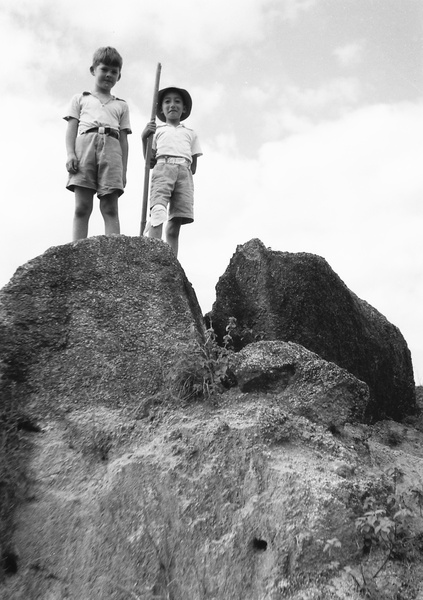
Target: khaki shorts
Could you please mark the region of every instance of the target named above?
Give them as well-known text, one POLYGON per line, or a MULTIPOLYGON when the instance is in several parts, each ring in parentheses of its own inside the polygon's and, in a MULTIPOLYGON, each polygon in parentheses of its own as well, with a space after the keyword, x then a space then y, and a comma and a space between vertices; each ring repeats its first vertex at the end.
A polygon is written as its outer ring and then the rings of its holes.
POLYGON ((194 190, 192 173, 190 168, 184 165, 165 163, 157 163, 153 170, 151 182, 150 209, 158 205, 168 208, 168 220, 179 219, 182 224, 190 223, 194 221, 193 203, 194 190))
POLYGON ((74 191, 75 186, 79 186, 95 190, 100 198, 117 191, 119 196, 124 192, 122 175, 123 175, 122 153, 120 142, 111 136, 94 132, 90 132, 77 136, 75 143, 75 152, 79 162, 77 173, 69 175, 68 181, 66 186, 70 191, 74 191))

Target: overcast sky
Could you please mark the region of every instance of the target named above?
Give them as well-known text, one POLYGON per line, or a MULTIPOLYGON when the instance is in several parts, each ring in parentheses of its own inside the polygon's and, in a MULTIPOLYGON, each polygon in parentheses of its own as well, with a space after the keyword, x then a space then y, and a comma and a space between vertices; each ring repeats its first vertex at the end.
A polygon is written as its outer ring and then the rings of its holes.
MULTIPOLYGON (((215 300, 215 286, 238 245, 256 237, 273 250, 320 254, 353 292, 367 301, 401 330, 411 350, 417 384, 423 384, 423 174, 423 3, 419 0, 124 0, 3 0, 0 9, 0 41, 4 87, 2 99, 2 186, 3 220, 1 240, 0 287, 6 284, 18 267, 50 247, 70 242, 74 197, 66 188, 65 110, 72 94, 92 87, 93 79, 89 72, 93 52, 98 46, 114 45, 124 58, 122 78, 113 91, 129 103, 132 125, 127 188, 120 201, 121 232, 132 237, 139 235, 144 170, 140 134, 150 116, 156 65, 162 63, 161 87, 174 85, 187 88, 193 97, 193 112, 185 124, 197 130, 203 149, 195 179, 195 223, 181 229, 179 259, 196 292, 204 314, 215 300)), ((104 233, 97 201, 90 226, 90 236, 104 233)))

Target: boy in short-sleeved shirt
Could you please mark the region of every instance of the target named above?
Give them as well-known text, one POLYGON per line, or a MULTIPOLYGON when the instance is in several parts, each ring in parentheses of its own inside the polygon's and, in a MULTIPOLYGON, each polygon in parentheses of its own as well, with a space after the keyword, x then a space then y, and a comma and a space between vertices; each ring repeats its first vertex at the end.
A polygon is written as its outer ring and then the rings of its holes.
POLYGON ((142 134, 142 138, 145 152, 148 136, 154 135, 152 145, 154 159, 152 162, 154 166, 151 183, 149 236, 161 239, 163 223, 168 219, 166 231, 166 240, 177 257, 178 252, 180 228, 182 224, 192 223, 194 219, 193 208, 194 193, 193 178, 197 164, 197 157, 202 155, 201 147, 196 133, 181 123, 191 114, 192 100, 187 90, 171 87, 158 91, 157 116, 164 124, 156 127, 154 120, 148 123, 142 134))
POLYGON ((113 47, 103 47, 95 52, 90 70, 95 79, 93 91, 80 93, 73 96, 65 118, 68 122, 66 137, 66 144, 68 156, 66 166, 69 174, 67 188, 75 193, 75 210, 73 224, 73 240, 86 238, 88 234, 88 223, 92 211, 94 192, 99 196, 101 214, 105 220, 105 234, 120 233, 120 227, 118 213, 118 199, 124 191, 128 156, 128 146, 127 135, 131 133, 128 104, 124 101, 112 95, 111 90, 121 77, 122 59, 120 55, 113 47))

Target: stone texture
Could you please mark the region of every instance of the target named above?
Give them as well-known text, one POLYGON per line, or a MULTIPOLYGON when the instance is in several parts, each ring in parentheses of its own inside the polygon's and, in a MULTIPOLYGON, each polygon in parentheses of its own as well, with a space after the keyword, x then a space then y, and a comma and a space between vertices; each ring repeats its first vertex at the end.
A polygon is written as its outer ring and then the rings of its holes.
POLYGON ((343 282, 323 258, 311 254, 279 252, 268 250, 260 240, 255 239, 237 248, 226 271, 216 285, 216 301, 208 316, 221 340, 230 316, 236 317, 239 326, 233 336, 237 351, 255 340, 278 340, 294 342, 347 370, 369 386, 372 401, 369 405, 367 418, 378 419, 387 416, 398 420, 416 410, 414 379, 410 352, 400 331, 372 306, 357 297, 343 282))
POLYGON ((369 398, 369 390, 366 384, 335 364, 326 361, 298 344, 275 341, 252 343, 235 355, 233 369, 239 387, 242 392, 262 392, 274 394, 278 404, 285 406, 289 411, 305 416, 314 422, 327 427, 343 427, 347 422, 351 423, 363 421, 369 398))
MULTIPOLYGON (((375 473, 361 475, 359 482, 351 477, 358 465, 357 451, 350 441, 343 442, 304 418, 295 419, 273 405, 270 398, 236 394, 230 391, 224 405, 213 410, 201 403, 175 410, 156 412, 154 419, 135 420, 122 409, 99 408, 75 409, 60 419, 44 419, 42 433, 25 434, 32 447, 27 496, 17 512, 13 546, 18 558, 18 572, 0 583, 0 597, 9 600, 124 600, 128 598, 216 599, 271 600, 294 597, 297 590, 307 591, 319 578, 329 560, 323 553, 325 539, 340 538, 344 559, 352 561, 357 551, 353 518, 355 502, 372 481, 376 488, 375 473), (107 439, 107 459, 98 451, 107 439), (341 476, 336 470, 335 460, 345 465, 341 476)), ((331 598, 323 580, 319 587, 323 598, 331 598)))
POLYGON ((41 403, 43 412, 69 406, 83 406, 98 402, 115 406, 133 404, 155 393, 161 386, 164 373, 174 361, 177 344, 189 347, 195 339, 202 340, 204 329, 202 315, 195 294, 180 265, 167 245, 160 241, 122 236, 100 236, 59 247, 55 247, 18 269, 11 281, 0 293, 0 333, 2 340, 1 358, 5 366, 5 379, 14 382, 16 396, 26 398, 25 404, 29 407, 34 399, 41 403))
MULTIPOLYGON (((351 566, 360 578, 360 542, 354 522, 368 494, 384 499, 391 492, 385 470, 399 464, 402 476, 395 486, 398 494, 423 487, 423 432, 401 423, 399 436, 390 421, 372 442, 370 426, 354 423, 365 404, 367 386, 295 343, 260 342, 242 350, 235 359, 240 385, 205 402, 179 402, 163 389, 162 369, 175 366, 180 350, 189 350, 204 333, 196 297, 168 246, 156 240, 117 237, 96 238, 52 249, 19 270, 0 295, 1 355, 5 372, 0 371, 13 409, 22 412, 26 420, 8 420, 20 433, 5 455, 5 436, 0 437, 0 468, 12 453, 20 463, 20 494, 13 497, 13 526, 9 528, 7 546, 0 535, 0 554, 3 564, 15 560, 15 569, 0 577, 1 600, 125 600, 129 598, 286 600, 359 600, 355 582, 342 568, 351 566), (342 549, 332 557, 323 550, 328 540, 339 539, 342 549), (380 443, 395 440, 395 449, 380 443)), ((411 541, 415 540, 415 561, 393 561, 378 579, 385 598, 399 598, 399 584, 413 590, 414 597, 423 590, 420 549, 422 536, 421 508, 413 497, 406 501, 413 513, 411 541)), ((376 573, 382 557, 374 552, 365 558, 365 567, 376 573)), ((0 477, 0 492, 8 494, 8 481, 0 477)))

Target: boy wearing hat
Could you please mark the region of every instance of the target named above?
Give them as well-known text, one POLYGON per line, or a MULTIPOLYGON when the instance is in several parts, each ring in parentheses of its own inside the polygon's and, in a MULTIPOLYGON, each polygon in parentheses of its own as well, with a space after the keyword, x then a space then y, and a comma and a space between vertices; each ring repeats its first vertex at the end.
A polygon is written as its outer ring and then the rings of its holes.
POLYGON ((149 237, 161 239, 163 224, 168 219, 166 230, 166 240, 177 257, 180 229, 181 225, 193 222, 193 175, 196 171, 197 157, 203 155, 196 133, 181 123, 190 115, 192 107, 192 99, 186 90, 174 87, 169 87, 158 91, 157 116, 164 124, 156 127, 155 121, 150 121, 146 126, 142 134, 143 147, 145 156, 148 136, 153 135, 152 149, 153 153, 152 167, 154 166, 151 182, 149 237))

